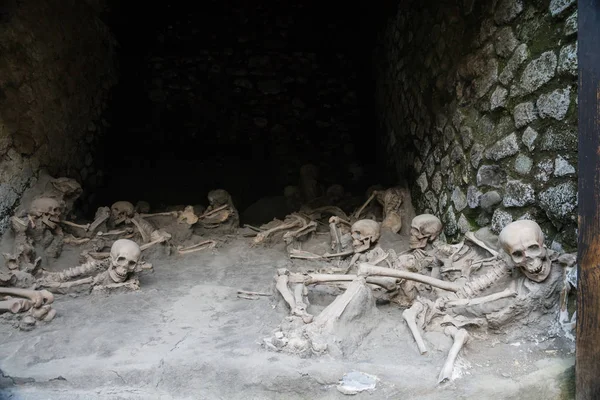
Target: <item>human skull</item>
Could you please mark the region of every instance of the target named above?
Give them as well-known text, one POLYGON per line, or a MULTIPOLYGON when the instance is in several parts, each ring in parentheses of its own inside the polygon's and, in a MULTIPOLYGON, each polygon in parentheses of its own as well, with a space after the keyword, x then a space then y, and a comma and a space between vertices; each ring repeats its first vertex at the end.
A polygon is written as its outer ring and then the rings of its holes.
POLYGON ((540 227, 536 222, 529 220, 518 220, 507 225, 501 232, 499 236, 499 243, 502 248, 509 256, 514 266, 521 268, 522 272, 531 280, 537 282, 543 282, 548 276, 551 269, 551 262, 547 254, 547 250, 544 244, 544 236, 540 227))
POLYGON ((112 280, 117 283, 123 282, 128 279, 129 274, 135 271, 141 256, 141 250, 137 243, 128 239, 120 239, 115 241, 111 248, 110 254, 111 264, 108 271, 112 280))
POLYGON ((29 210, 29 215, 42 219, 46 225, 53 229, 56 227, 55 223, 59 223, 62 211, 62 207, 58 200, 48 197, 39 197, 41 198, 34 199, 31 204, 29 210))
POLYGON ((111 218, 114 225, 116 226, 133 217, 135 212, 135 208, 133 204, 127 201, 116 201, 111 207, 111 218))
POLYGON ((412 249, 423 248, 430 242, 434 241, 438 237, 442 230, 443 226, 441 221, 435 216, 431 214, 421 214, 412 219, 409 242, 412 249))
POLYGON ((207 197, 210 205, 213 209, 227 204, 230 204, 231 200, 230 194, 226 191, 222 189, 217 189, 209 192, 207 197))
POLYGON ((364 219, 354 223, 351 228, 351 233, 353 240, 353 247, 355 252, 358 253, 368 250, 380 237, 380 224, 374 220, 364 219))

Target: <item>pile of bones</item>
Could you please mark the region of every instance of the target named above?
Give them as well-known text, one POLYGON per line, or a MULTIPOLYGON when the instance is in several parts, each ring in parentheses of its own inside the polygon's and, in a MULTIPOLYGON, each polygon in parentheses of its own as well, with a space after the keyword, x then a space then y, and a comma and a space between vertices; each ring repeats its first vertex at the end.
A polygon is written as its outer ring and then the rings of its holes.
MULTIPOLYGON (((289 314, 271 336, 262 341, 266 348, 307 357, 325 354, 344 355, 350 347, 369 333, 370 328, 363 326, 343 338, 338 327, 376 310, 376 299, 394 303, 403 309, 402 316, 421 355, 429 350, 421 332, 438 330, 451 337, 453 342, 439 376, 440 383, 451 379, 455 361, 464 344, 471 339, 470 330, 501 330, 520 324, 557 325, 570 336, 574 328, 575 316, 568 313, 569 292, 574 289, 575 255, 559 254, 545 247, 543 233, 538 224, 530 220, 519 220, 508 224, 494 240, 478 238, 477 232, 467 232, 458 244, 447 244, 443 239, 443 224, 435 215, 419 214, 410 221, 410 249, 402 252, 381 248, 382 237, 398 238, 407 217, 405 202, 410 194, 406 189, 373 187, 368 190, 364 204, 349 201, 340 185, 333 185, 320 197, 313 169, 304 167, 298 187, 287 187, 284 194, 289 197, 299 196, 305 204, 282 220, 276 219, 259 227, 244 225, 251 247, 283 242, 290 259, 315 260, 327 266, 301 272, 279 269, 274 279, 274 290, 289 307, 289 314), (342 293, 316 316, 309 313, 308 289, 318 285, 333 285, 342 293), (327 235, 328 251, 321 254, 303 249, 319 235, 327 235)), ((228 192, 219 188, 208 193, 208 208, 201 205, 176 206, 161 212, 151 213, 148 202, 117 201, 109 207, 99 207, 92 222, 72 222, 73 205, 82 192, 80 185, 70 178, 50 178, 40 193, 17 210, 10 220, 13 249, 12 253, 3 253, 5 266, 0 272, 1 313, 22 330, 31 330, 36 324, 50 322, 57 313, 52 307, 55 294, 105 293, 117 290, 139 290, 138 274, 153 271, 152 265, 144 261, 143 253, 149 249, 161 249, 167 253, 186 254, 210 248, 238 233, 239 215, 228 192), (46 271, 43 260, 59 257, 64 244, 81 246, 80 264, 60 271, 46 271)))

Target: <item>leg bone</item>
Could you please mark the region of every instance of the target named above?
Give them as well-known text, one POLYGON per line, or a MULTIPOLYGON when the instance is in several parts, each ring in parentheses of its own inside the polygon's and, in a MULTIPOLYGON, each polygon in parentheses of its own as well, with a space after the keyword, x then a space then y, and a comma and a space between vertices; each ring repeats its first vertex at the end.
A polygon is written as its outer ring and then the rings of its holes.
POLYGON ((45 290, 32 290, 26 289, 12 288, 0 287, 0 295, 6 295, 26 298, 32 301, 34 308, 38 308, 44 304, 51 304, 54 300, 54 296, 49 291, 45 290))
POLYGON ((460 351, 465 343, 469 340, 469 336, 468 332, 464 329, 458 329, 452 326, 450 326, 445 328, 444 332, 448 335, 453 337, 454 342, 449 352, 445 363, 440 373, 438 378, 438 382, 441 383, 451 379, 452 373, 454 366, 455 361, 460 351))
POLYGON ((423 340, 420 332, 417 326, 416 321, 417 315, 423 311, 423 305, 419 302, 415 302, 411 307, 405 310, 402 314, 403 319, 405 320, 408 326, 412 333, 421 354, 425 354, 427 352, 427 348, 423 340))
POLYGON ((374 266, 367 263, 360 263, 359 268, 358 275, 373 275, 394 277, 396 278, 412 280, 433 286, 434 287, 454 292, 456 292, 461 289, 461 286, 455 283, 440 280, 425 275, 387 268, 374 266))

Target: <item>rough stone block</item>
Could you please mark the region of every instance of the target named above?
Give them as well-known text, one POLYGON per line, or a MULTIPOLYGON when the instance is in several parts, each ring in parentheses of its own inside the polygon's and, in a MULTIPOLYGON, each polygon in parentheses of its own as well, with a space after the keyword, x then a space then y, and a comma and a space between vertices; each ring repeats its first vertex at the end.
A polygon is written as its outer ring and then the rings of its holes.
POLYGON ((523 62, 529 57, 529 51, 527 45, 524 43, 517 47, 513 54, 502 71, 499 76, 499 80, 502 84, 507 85, 511 82, 514 77, 514 75, 523 62))
POLYGON ((499 234, 502 230, 505 227, 513 221, 513 218, 511 214, 501 209, 496 209, 493 214, 491 222, 491 229, 494 233, 499 234))
POLYGON ((503 199, 503 203, 504 207, 521 207, 535 203, 535 192, 532 185, 527 183, 522 182, 517 180, 513 180, 507 182, 505 186, 505 191, 503 199))
POLYGON ((540 149, 544 151, 577 151, 577 128, 570 126, 550 126, 542 136, 540 144, 540 149))
POLYGON ((578 15, 576 10, 575 12, 568 17, 565 22, 564 31, 565 36, 570 36, 576 34, 578 30, 578 15))
POLYGON ((565 159, 559 155, 555 160, 554 165, 554 174, 555 176, 560 177, 575 174, 576 171, 574 166, 572 165, 565 159))
POLYGON ((575 182, 569 181, 550 188, 543 191, 539 194, 539 198, 540 204, 545 211, 547 215, 553 223, 563 223, 576 220, 575 210, 577 205, 577 187, 575 182))
POLYGON ((502 196, 496 191, 490 191, 481 195, 479 203, 481 208, 486 212, 490 213, 494 210, 495 206, 502 202, 502 196))
POLYGON ((501 57, 506 58, 510 56, 519 43, 514 34, 511 27, 507 27, 500 29, 496 35, 495 40, 495 46, 496 54, 501 57))
POLYGON ((493 110, 500 108, 505 106, 508 96, 508 91, 504 88, 501 86, 497 86, 493 93, 492 94, 490 100, 490 109, 493 110))
POLYGON ((533 92, 541 87, 552 79, 555 75, 558 62, 556 55, 553 51, 547 51, 531 62, 525 67, 518 86, 511 87, 511 96, 522 96, 533 92))
POLYGON ((494 19, 496 23, 501 24, 505 24, 510 22, 516 18, 523 10, 523 4, 522 0, 500 0, 497 4, 496 9, 494 15, 494 19))
POLYGON ((458 231, 458 227, 456 217, 451 205, 443 216, 442 221, 444 225, 444 231, 447 236, 451 236, 455 235, 458 231))
POLYGON ((485 153, 486 158, 496 161, 516 154, 519 150, 519 148, 516 134, 514 132, 505 138, 498 141, 488 149, 485 153))
POLYGON ((459 212, 463 210, 463 209, 467 207, 467 198, 465 194, 459 189, 461 188, 456 187, 453 191, 451 198, 452 201, 457 212, 459 212))
POLYGON ((568 74, 574 76, 578 76, 578 69, 577 46, 577 42, 569 45, 565 46, 561 49, 559 54, 558 69, 558 74, 568 74))
POLYGON ((477 187, 485 186, 489 186, 497 188, 501 188, 506 180, 506 172, 500 166, 496 165, 483 165, 478 169, 477 176, 477 187))
POLYGON ((566 10, 577 1, 573 0, 551 0, 549 7, 550 12, 552 16, 556 16, 560 14, 566 10))
POLYGON ((470 209, 471 208, 476 208, 479 206, 482 193, 477 187, 471 185, 471 186, 468 187, 467 194, 467 203, 470 209))
POLYGON ((513 116, 516 128, 520 128, 532 122, 538 118, 533 102, 524 102, 526 103, 521 103, 515 106, 515 108, 513 112, 513 116))
POLYGON ((571 88, 569 87, 562 89, 557 89, 549 93, 540 95, 537 101, 537 107, 541 118, 551 117, 557 120, 562 120, 567 113, 570 103, 570 96, 571 88))
POLYGON ((535 148, 535 143, 538 137, 538 133, 533 128, 529 127, 527 127, 522 136, 522 141, 527 148, 532 152, 535 148))

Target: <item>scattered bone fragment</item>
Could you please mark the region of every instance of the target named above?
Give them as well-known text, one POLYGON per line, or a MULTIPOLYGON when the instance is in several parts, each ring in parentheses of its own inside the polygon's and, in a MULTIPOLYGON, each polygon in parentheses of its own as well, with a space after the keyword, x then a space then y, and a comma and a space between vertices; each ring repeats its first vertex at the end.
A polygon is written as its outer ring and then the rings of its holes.
POLYGON ((181 254, 187 254, 195 252, 213 248, 216 246, 217 242, 214 240, 207 240, 186 247, 180 246, 177 249, 178 253, 181 254))

